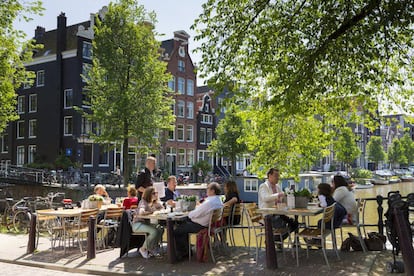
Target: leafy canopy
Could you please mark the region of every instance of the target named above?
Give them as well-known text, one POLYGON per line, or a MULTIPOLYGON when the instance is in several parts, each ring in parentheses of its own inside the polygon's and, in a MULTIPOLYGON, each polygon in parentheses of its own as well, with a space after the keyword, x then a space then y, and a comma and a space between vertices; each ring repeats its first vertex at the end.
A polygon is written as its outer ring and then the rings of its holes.
POLYGON ((335 156, 337 160, 343 162, 349 166, 354 160, 360 156, 361 152, 356 143, 356 139, 355 135, 349 127, 344 127, 346 128, 341 129, 339 133, 338 132, 338 137, 334 144, 335 156))
POLYGON ((377 164, 380 162, 385 160, 386 156, 382 144, 382 138, 379 136, 372 136, 370 140, 367 145, 367 151, 368 159, 372 161, 377 164))

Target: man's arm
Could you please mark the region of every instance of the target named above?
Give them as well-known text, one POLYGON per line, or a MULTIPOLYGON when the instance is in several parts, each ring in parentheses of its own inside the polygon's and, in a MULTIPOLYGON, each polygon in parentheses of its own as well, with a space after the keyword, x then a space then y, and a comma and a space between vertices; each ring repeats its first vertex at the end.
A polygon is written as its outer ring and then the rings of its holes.
POLYGON ((266 184, 262 184, 259 188, 259 195, 261 199, 265 202, 271 202, 276 200, 280 196, 280 192, 278 193, 273 193, 275 194, 270 193, 265 185, 266 184))

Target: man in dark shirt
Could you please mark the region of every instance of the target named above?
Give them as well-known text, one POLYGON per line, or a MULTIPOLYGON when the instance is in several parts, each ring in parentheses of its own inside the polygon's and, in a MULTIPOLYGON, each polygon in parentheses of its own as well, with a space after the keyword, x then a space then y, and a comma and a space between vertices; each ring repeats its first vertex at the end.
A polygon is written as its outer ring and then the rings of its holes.
POLYGON ((165 197, 161 198, 161 201, 166 202, 166 204, 171 205, 169 206, 175 207, 175 201, 178 196, 178 194, 175 189, 176 189, 177 184, 177 180, 175 176, 169 176, 167 180, 167 188, 165 188, 165 197))
POLYGON ((140 200, 145 189, 146 188, 153 185, 153 173, 155 169, 156 165, 156 158, 152 156, 148 156, 146 160, 145 169, 139 173, 135 186, 138 192, 138 197, 140 200))

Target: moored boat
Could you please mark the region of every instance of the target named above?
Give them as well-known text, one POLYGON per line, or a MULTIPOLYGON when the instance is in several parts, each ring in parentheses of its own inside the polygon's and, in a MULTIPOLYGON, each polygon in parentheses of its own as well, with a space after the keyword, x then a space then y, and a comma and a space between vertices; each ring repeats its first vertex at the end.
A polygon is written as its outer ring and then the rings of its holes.
POLYGON ((390 179, 392 175, 393 174, 389 171, 383 170, 378 170, 374 172, 373 177, 371 180, 371 183, 377 185, 383 185, 390 184, 390 179))

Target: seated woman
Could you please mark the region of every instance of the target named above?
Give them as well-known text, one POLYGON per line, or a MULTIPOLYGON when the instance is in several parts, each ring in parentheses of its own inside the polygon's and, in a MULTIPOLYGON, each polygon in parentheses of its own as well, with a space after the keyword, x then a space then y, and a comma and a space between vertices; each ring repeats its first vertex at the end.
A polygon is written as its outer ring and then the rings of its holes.
MULTIPOLYGON (((229 206, 233 207, 234 204, 239 203, 240 203, 239 191, 238 190, 236 182, 232 180, 228 180, 224 185, 225 200, 223 205, 225 206, 229 206)), ((236 215, 234 218, 233 224, 236 225, 240 223, 240 215, 236 215)), ((227 221, 228 225, 229 221, 227 221)), ((232 207, 232 210, 233 212, 233 208, 232 207)))
MULTIPOLYGON (((318 196, 320 203, 319 205, 324 208, 330 206, 335 203, 335 200, 332 196, 332 189, 330 185, 326 183, 322 183, 318 185, 318 196)), ((342 224, 342 220, 346 217, 347 213, 345 208, 338 202, 336 202, 336 204, 334 213, 333 224, 334 228, 338 227, 342 224)), ((329 229, 331 225, 327 223, 326 227, 329 229)), ((320 228, 320 225, 321 221, 318 221, 318 225, 320 228)))
POLYGON ((339 175, 335 175, 333 178, 332 185, 333 191, 333 197, 335 201, 340 203, 346 210, 348 215, 347 216, 347 220, 344 221, 351 224, 355 221, 355 220, 358 209, 357 210, 357 205, 354 194, 350 189, 347 182, 343 176, 339 175))
POLYGON ((128 186, 127 191, 128 197, 123 200, 123 205, 122 203, 123 209, 125 209, 126 210, 131 208, 131 206, 136 205, 138 205, 137 190, 132 186, 128 186))
MULTIPOLYGON (((132 231, 135 232, 144 232, 149 233, 143 245, 139 250, 140 254, 146 259, 155 254, 155 250, 162 236, 163 230, 159 225, 155 225, 146 223, 142 221, 135 215, 133 220, 132 231)), ((147 215, 151 214, 157 210, 163 209, 162 204, 158 200, 157 194, 152 186, 145 188, 142 198, 139 203, 137 210, 137 214, 142 215, 147 215)))

